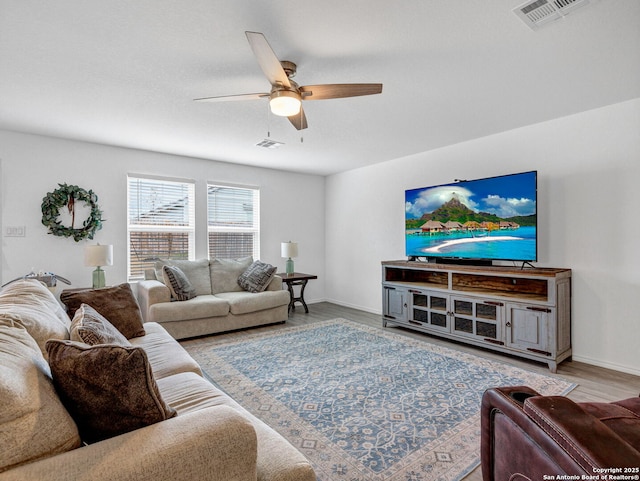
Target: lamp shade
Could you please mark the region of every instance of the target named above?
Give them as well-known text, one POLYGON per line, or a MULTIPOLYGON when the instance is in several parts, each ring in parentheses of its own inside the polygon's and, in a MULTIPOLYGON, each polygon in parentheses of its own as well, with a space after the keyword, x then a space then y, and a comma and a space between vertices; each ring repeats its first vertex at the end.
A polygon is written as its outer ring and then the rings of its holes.
POLYGON ((113 245, 102 245, 98 244, 96 245, 89 245, 85 246, 84 259, 85 266, 99 267, 104 266, 109 266, 113 264, 113 245))
POLYGON ((286 258, 292 258, 298 256, 298 244, 295 242, 288 241, 290 242, 285 242, 281 243, 281 257, 286 258))

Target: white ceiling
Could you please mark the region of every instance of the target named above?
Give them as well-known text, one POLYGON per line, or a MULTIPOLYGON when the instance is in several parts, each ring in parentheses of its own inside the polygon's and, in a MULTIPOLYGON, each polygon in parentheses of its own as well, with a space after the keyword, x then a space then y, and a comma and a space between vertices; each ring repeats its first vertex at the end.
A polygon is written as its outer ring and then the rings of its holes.
POLYGON ((274 1, 225 0, 0 0, 0 128, 243 164, 325 175, 352 169, 635 98, 640 97, 640 0, 600 0, 534 32, 511 12, 522 0, 370 0, 274 1), (244 33, 247 29, 264 33, 278 57, 298 63, 298 84, 382 82, 382 95, 304 103, 310 128, 299 133, 285 119, 269 115, 266 100, 216 103, 192 102, 199 97, 269 91, 269 86, 254 57, 244 33), (272 139, 286 143, 276 151, 254 146, 270 133, 272 139))

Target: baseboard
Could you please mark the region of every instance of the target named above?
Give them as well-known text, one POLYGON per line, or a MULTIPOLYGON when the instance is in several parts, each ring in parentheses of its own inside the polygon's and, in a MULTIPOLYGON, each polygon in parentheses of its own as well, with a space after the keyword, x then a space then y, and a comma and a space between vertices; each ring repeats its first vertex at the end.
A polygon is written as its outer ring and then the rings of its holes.
POLYGON ((315 304, 323 302, 327 302, 323 299, 313 299, 309 300, 305 299, 305 302, 308 304, 315 304))
POLYGON ((638 376, 640 376, 640 369, 634 368, 628 366, 612 363, 591 358, 583 356, 579 356, 574 354, 572 356, 572 360, 608 369, 638 376))
POLYGON ((327 302, 338 305, 344 307, 355 309, 374 314, 378 315, 382 315, 382 311, 369 308, 362 306, 343 302, 331 299, 326 299, 322 302, 327 302))

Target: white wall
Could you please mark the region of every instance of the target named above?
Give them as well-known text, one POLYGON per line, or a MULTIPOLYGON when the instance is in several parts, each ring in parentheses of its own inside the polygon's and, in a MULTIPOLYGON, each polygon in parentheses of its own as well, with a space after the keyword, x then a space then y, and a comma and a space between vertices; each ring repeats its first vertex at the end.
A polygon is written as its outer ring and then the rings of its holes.
POLYGON ((470 179, 533 170, 538 170, 539 266, 572 268, 573 359, 640 375, 640 222, 637 215, 640 202, 640 98, 599 109, 328 177, 326 183, 326 271, 331 280, 326 284, 327 300, 377 313, 381 312, 380 261, 404 258, 404 190, 451 182, 457 178, 470 179))
MULTIPOLYGON (((206 181, 217 181, 261 186, 261 258, 283 270, 285 259, 280 258, 280 242, 290 240, 299 242, 299 257, 295 259, 296 270, 317 274, 319 278, 308 284, 304 297, 311 302, 324 299, 324 177, 242 166, 231 164, 31 135, 0 131, 0 156, 2 167, 0 199, 2 228, 1 273, 4 282, 27 273, 33 268, 57 273, 71 280, 74 286, 90 286, 92 268, 83 266, 83 245, 97 242, 114 245, 114 266, 105 268, 108 284, 126 282, 126 173, 137 173, 196 179, 196 216, 201 222, 196 233, 196 258, 207 257, 206 210, 206 181), (71 239, 49 235, 41 222, 41 203, 44 196, 58 187, 58 183, 75 184, 86 190, 92 189, 99 197, 98 204, 103 211, 104 225, 92 241, 75 242, 71 239), (26 237, 4 237, 5 226, 26 226, 26 237)), ((59 282, 59 290, 67 286, 59 282)))

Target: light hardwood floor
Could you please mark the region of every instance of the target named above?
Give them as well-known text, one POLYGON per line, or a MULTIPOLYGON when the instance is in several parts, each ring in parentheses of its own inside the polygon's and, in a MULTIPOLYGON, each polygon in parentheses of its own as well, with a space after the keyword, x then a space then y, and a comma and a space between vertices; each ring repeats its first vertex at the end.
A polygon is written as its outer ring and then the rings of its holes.
MULTIPOLYGON (((551 374, 546 365, 501 354, 431 336, 399 327, 387 327, 387 329, 399 334, 422 340, 426 343, 436 344, 490 358, 497 359, 528 370, 554 376, 559 376, 566 380, 577 384, 576 388, 568 394, 569 398, 579 402, 608 402, 638 396, 640 392, 640 377, 587 364, 574 361, 566 361, 560 364, 556 374, 551 374)), ((282 329, 291 326, 300 326, 337 318, 343 318, 382 329, 382 316, 325 302, 309 305, 309 314, 305 313, 303 307, 298 305, 290 312, 289 320, 285 323, 226 334, 234 337, 262 331, 282 329)), ((483 481, 479 467, 466 477, 464 481, 483 481)))

